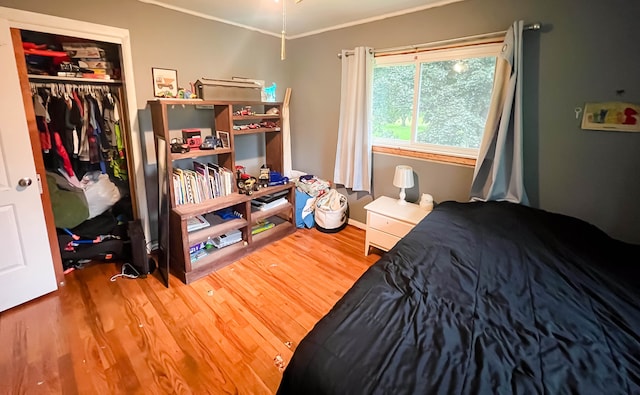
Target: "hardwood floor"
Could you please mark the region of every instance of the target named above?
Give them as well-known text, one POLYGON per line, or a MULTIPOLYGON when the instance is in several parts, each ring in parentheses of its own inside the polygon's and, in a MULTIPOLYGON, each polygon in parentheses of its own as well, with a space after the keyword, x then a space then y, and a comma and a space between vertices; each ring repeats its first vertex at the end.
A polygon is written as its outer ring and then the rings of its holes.
POLYGON ((0 314, 0 394, 38 393, 43 394, 143 394, 233 394, 273 394, 278 386, 282 373, 273 361, 277 354, 287 363, 298 343, 367 268, 379 258, 376 252, 364 257, 364 230, 349 226, 339 233, 329 234, 303 229, 187 286, 173 277, 167 290, 157 278, 108 280, 114 274, 119 273, 119 265, 103 263, 90 265, 65 276, 66 285, 57 292, 0 314))

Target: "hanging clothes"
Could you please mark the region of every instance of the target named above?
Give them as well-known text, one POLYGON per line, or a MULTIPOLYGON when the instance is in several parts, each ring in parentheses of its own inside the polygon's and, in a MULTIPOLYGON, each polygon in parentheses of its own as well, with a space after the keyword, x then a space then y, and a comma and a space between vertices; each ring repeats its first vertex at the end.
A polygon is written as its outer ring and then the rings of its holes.
MULTIPOLYGON (((41 145, 42 150, 48 152, 52 148, 51 139, 50 133, 48 129, 48 123, 50 122, 50 118, 46 107, 48 104, 38 91, 34 91, 33 100, 34 110, 36 118, 36 124, 39 131, 39 137, 41 145)), ((48 94, 46 97, 48 98, 48 94)))
POLYGON ((46 167, 51 170, 63 169, 69 176, 81 178, 86 172, 99 169, 103 173, 122 180, 127 180, 127 170, 123 139, 120 124, 120 103, 108 86, 85 85, 69 83, 65 84, 37 83, 31 83, 34 107, 46 167))
POLYGON ((65 94, 64 98, 65 108, 65 127, 64 132, 65 140, 69 140, 69 146, 68 150, 72 153, 73 157, 77 158, 79 151, 80 134, 78 130, 81 130, 82 126, 82 118, 81 113, 77 104, 70 94, 65 94))
POLYGON ((115 177, 123 180, 127 180, 127 170, 126 161, 124 153, 124 145, 120 128, 119 103, 115 96, 109 93, 107 93, 103 98, 103 115, 105 127, 105 133, 110 139, 111 145, 113 149, 111 152, 111 160, 110 162, 112 171, 115 177))

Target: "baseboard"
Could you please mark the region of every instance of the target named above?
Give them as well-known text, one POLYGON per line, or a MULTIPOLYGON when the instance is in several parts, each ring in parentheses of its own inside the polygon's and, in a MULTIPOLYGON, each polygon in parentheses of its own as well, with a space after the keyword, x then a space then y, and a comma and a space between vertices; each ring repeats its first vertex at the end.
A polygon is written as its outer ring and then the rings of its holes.
POLYGON ((356 227, 363 230, 366 230, 366 224, 363 223, 359 221, 349 218, 348 223, 348 224, 356 227))

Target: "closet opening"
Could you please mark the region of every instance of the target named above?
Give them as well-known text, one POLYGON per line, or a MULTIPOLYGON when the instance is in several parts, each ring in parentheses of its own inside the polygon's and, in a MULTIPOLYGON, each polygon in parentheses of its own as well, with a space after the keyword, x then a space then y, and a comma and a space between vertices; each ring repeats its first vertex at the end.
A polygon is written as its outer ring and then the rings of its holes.
MULTIPOLYGON (((99 41, 23 29, 19 31, 20 43, 14 42, 14 50, 23 52, 24 67, 18 66, 21 81, 25 78, 28 82, 32 111, 26 110, 29 125, 35 161, 42 184, 46 184, 42 197, 57 278, 61 278, 60 271, 65 273, 82 268, 85 264, 106 261, 130 262, 135 247, 129 237, 132 227, 136 227, 137 238, 142 233, 136 201, 129 118, 127 111, 125 86, 122 79, 122 54, 120 44, 99 41)), ((147 250, 144 245, 145 263, 147 250)))

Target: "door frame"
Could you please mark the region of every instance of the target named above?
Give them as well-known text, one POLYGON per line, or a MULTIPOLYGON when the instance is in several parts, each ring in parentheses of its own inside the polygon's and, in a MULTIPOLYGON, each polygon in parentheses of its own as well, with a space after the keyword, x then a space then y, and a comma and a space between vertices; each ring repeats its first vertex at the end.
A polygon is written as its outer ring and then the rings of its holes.
MULTIPOLYGON (((31 12, 4 7, 0 7, 0 18, 7 20, 10 28, 62 35, 119 44, 121 49, 122 79, 125 95, 123 105, 127 110, 127 115, 123 120, 127 122, 131 157, 127 160, 133 162, 129 167, 133 174, 135 189, 132 193, 134 200, 134 214, 141 220, 146 240, 150 240, 150 229, 145 182, 143 160, 138 119, 135 83, 129 31, 125 29, 31 12)), ((57 281, 59 285, 63 285, 62 264, 60 260, 54 263, 57 281)), ((45 208, 45 218, 48 224, 53 221, 52 212, 45 208)), ((47 190, 43 197, 43 202, 50 202, 47 190)), ((39 147, 33 147, 35 156, 40 154, 39 147)), ((17 96, 23 92, 15 92, 17 96)), ((43 177, 43 183, 47 182, 43 177)))

